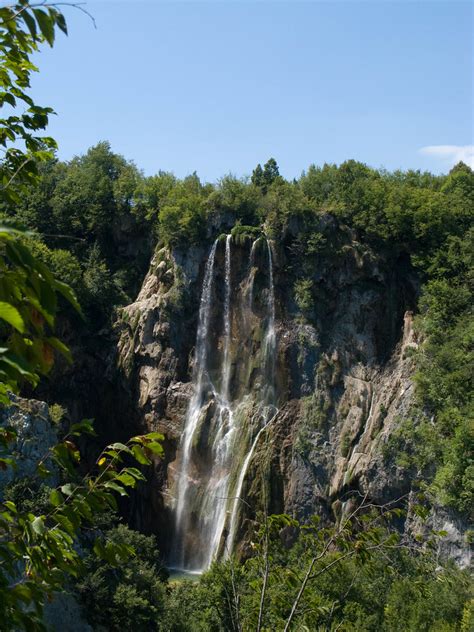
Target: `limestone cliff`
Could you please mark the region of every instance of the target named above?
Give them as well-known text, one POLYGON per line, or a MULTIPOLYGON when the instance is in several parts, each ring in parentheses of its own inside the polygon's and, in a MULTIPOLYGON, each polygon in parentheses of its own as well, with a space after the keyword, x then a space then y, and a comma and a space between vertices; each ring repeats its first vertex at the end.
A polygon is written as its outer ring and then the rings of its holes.
MULTIPOLYGON (((316 512, 325 520, 338 519, 350 506, 354 494, 366 495, 376 503, 388 502, 410 494, 417 472, 399 467, 386 448, 402 419, 407 417, 413 397, 414 349, 418 344, 412 327, 419 280, 406 259, 379 253, 357 241, 357 236, 328 216, 321 217, 321 234, 326 236, 325 247, 316 251, 310 262, 300 260, 290 228, 283 242, 272 244, 274 263, 275 327, 277 347, 275 366, 276 413, 257 438, 242 485, 237 541, 244 544, 250 537, 256 512, 264 507, 271 512, 287 512, 302 520, 316 512), (306 303, 295 290, 302 278, 306 289, 306 303)), ((139 527, 158 531, 162 549, 169 552, 176 473, 180 458, 180 442, 193 389, 192 372, 201 287, 211 242, 200 247, 171 250, 164 248, 155 253, 137 300, 123 310, 120 321, 119 367, 131 390, 136 419, 143 429, 164 432, 166 461, 155 463, 151 483, 135 501, 134 520, 139 527)), ((252 416, 263 377, 259 367, 268 294, 268 262, 264 246, 256 247, 252 238, 237 234, 232 240, 232 298, 230 391, 233 399, 247 402, 240 414, 252 416), (252 309, 246 309, 251 294, 252 309)), ((224 303, 224 239, 217 244, 215 288, 211 322, 219 323, 224 303)), ((223 348, 223 329, 216 325, 210 334, 216 358, 208 367, 212 380, 223 348)), ((242 464, 250 445, 247 439, 236 459, 242 464)), ((204 434, 207 422, 204 415, 198 441, 210 443, 204 434)), ((454 546, 465 563, 465 553, 459 553, 463 535, 459 532, 454 546)))
POLYGON ((0 426, 11 428, 16 437, 10 445, 11 455, 15 461, 15 468, 8 467, 0 472, 0 496, 7 485, 12 482, 27 477, 34 477, 37 472, 37 466, 42 459, 46 459, 45 464, 51 473, 46 482, 50 485, 57 485, 58 475, 56 466, 48 456, 51 449, 58 441, 56 429, 53 425, 48 406, 45 402, 29 399, 25 399, 10 393, 10 406, 0 407, 0 426))

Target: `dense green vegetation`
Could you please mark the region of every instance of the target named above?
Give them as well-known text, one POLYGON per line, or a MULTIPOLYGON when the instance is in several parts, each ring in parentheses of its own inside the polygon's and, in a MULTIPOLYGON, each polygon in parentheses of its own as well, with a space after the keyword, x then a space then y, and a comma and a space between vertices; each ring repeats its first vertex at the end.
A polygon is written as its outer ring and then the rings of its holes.
MULTIPOLYGON (((173 586, 168 597, 164 629, 174 632, 264 630, 322 630, 410 632, 469 630, 473 620, 469 573, 460 571, 453 565, 441 569, 429 554, 413 553, 380 525, 364 530, 358 524, 358 536, 351 532, 351 527, 346 523, 344 534, 340 534, 334 547, 326 551, 327 543, 334 539, 334 530, 321 528, 316 522, 289 536, 288 525, 283 528, 284 516, 274 516, 268 526, 268 539, 263 528, 256 537, 255 555, 242 565, 231 562, 216 564, 202 577, 199 583, 185 582, 173 586), (309 577, 288 628, 288 620, 303 583, 309 577)), ((365 515, 366 524, 371 522, 365 515)))
MULTIPOLYGON (((365 502, 336 527, 323 527, 316 518, 302 526, 287 516, 259 516, 252 545, 253 553, 244 563, 233 560, 213 564, 210 570, 197 580, 170 578, 162 563, 155 538, 137 533, 119 522, 115 512, 97 514, 92 524, 94 530, 84 530, 79 539, 82 561, 82 571, 62 586, 79 602, 83 618, 96 629, 138 631, 153 630, 167 632, 237 632, 293 629, 383 631, 392 632, 471 631, 474 613, 469 570, 460 571, 453 563, 441 566, 432 552, 443 533, 433 534, 424 550, 399 536, 390 525, 404 514, 402 510, 386 507, 374 508, 365 502), (104 559, 97 558, 95 537, 98 532, 109 549, 104 559)), ((25 480, 10 485, 6 492, 8 498, 16 501, 20 510, 34 512, 45 511, 49 503, 50 488, 25 480)))
MULTIPOLYGON (((140 175, 135 167, 111 152, 107 143, 100 143, 85 156, 74 160, 68 165, 52 162, 40 168, 41 176, 39 184, 30 188, 30 193, 14 206, 14 218, 33 230, 37 236, 32 239, 31 247, 35 255, 50 267, 51 271, 74 289, 87 317, 88 329, 95 331, 110 321, 110 310, 116 305, 124 304, 133 297, 149 263, 150 247, 145 229, 140 232, 140 218, 131 211, 132 198, 140 175)), ((11 214, 10 207, 4 206, 5 215, 11 214)))
POLYGON ((76 586, 86 619, 94 625, 101 624, 111 630, 154 630, 166 632, 241 632, 249 630, 355 630, 371 632, 428 632, 433 630, 469 632, 473 621, 469 571, 458 570, 453 563, 442 568, 429 550, 422 551, 397 536, 390 528, 390 523, 401 511, 371 510, 365 509, 343 519, 339 527, 323 528, 316 519, 302 527, 285 515, 263 518, 255 533, 252 556, 243 564, 233 560, 217 563, 197 581, 166 579, 166 574, 161 567, 153 538, 137 534, 122 525, 106 532, 112 541, 134 545, 136 557, 121 570, 99 563, 93 558, 86 558, 87 573, 76 586))
POLYGON ((126 546, 134 550, 134 555, 122 566, 101 561, 90 548, 84 560, 85 570, 76 587, 79 599, 83 606, 85 615, 88 621, 95 626, 103 626, 112 631, 130 630, 145 631, 162 629, 160 623, 163 618, 165 607, 165 582, 169 573, 163 568, 155 537, 146 536, 130 529, 122 524, 106 530, 106 540, 117 546, 126 546))

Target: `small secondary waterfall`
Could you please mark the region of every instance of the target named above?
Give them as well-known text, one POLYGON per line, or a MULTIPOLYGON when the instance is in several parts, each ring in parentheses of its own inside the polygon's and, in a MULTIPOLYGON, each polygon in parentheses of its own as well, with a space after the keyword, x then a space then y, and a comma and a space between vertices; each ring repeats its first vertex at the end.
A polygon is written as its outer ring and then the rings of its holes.
MULTIPOLYGON (((225 557, 229 557, 234 549, 239 517, 239 507, 242 501, 241 495, 248 468, 260 438, 267 426, 275 418, 278 411, 275 405, 275 383, 276 342, 275 321, 275 303, 273 273, 273 258, 270 244, 267 239, 267 245, 269 272, 269 286, 268 290, 269 296, 269 314, 264 343, 264 357, 266 382, 265 386, 263 406, 261 411, 259 429, 253 440, 249 451, 242 465, 235 489, 229 523, 229 534, 226 545, 225 557)), ((251 253, 251 262, 253 257, 255 241, 251 253)), ((250 283, 253 290, 253 277, 250 283)))
POLYGON ((228 403, 229 399, 230 362, 229 351, 230 353, 230 339, 231 333, 230 310, 231 284, 231 235, 227 235, 226 239, 225 262, 225 289, 224 312, 224 352, 222 370, 222 382, 221 391, 225 402, 228 403))
POLYGON ((263 305, 262 317, 253 314, 253 296, 256 268, 255 263, 258 240, 253 243, 244 276, 250 274, 246 292, 232 280, 240 272, 232 268, 232 236, 227 234, 225 241, 222 313, 219 325, 216 295, 222 284, 219 268, 215 264, 219 241, 213 243, 205 268, 200 303, 193 375, 194 391, 188 409, 178 455, 178 464, 175 479, 175 530, 171 561, 173 566, 191 571, 200 571, 208 568, 214 558, 222 554, 228 555, 234 547, 239 521, 240 497, 247 472, 258 442, 266 426, 275 415, 275 369, 276 355, 275 304, 272 251, 268 240, 266 246, 268 259, 267 288, 261 294, 260 301, 263 305), (257 393, 235 392, 234 379, 239 383, 235 371, 251 375, 250 366, 260 365, 260 377, 256 384, 257 393), (250 315, 256 331, 264 322, 264 332, 259 353, 260 360, 256 363, 252 353, 250 315))
POLYGON ((268 413, 273 410, 269 407, 264 417, 264 421, 256 435, 252 443, 248 453, 241 468, 236 486, 235 493, 233 500, 229 523, 229 534, 226 545, 225 555, 226 559, 230 556, 234 548, 238 524, 239 510, 239 506, 242 501, 241 494, 248 468, 260 438, 260 437, 267 426, 275 417, 278 411, 275 407, 274 410, 274 414, 268 420, 268 413))
POLYGON ((267 391, 266 396, 266 404, 274 404, 275 394, 274 389, 276 349, 275 314, 275 302, 273 272, 273 260, 270 242, 267 240, 268 263, 269 269, 269 313, 267 329, 265 337, 264 350, 265 357, 266 387, 267 391))
POLYGON ((252 244, 249 261, 249 271, 250 277, 248 293, 248 308, 251 312, 253 305, 253 296, 255 276, 254 264, 255 260, 255 255, 256 247, 258 243, 258 238, 252 244))

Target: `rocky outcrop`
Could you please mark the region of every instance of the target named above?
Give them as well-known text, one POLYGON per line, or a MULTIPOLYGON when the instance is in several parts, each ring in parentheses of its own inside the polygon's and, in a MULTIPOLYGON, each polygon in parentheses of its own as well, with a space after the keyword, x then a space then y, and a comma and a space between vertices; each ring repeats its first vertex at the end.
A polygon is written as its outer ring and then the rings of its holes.
MULTIPOLYGON (((286 512, 303 520, 315 512, 327 520, 334 520, 345 512, 350 495, 364 494, 379 504, 408 496, 415 472, 399 466, 386 448, 402 420, 409 417, 413 394, 413 351, 418 345, 413 328, 413 315, 418 289, 417 277, 406 260, 390 254, 384 257, 357 241, 357 236, 337 224, 330 215, 321 218, 321 232, 334 237, 308 261, 299 260, 291 233, 282 244, 274 244, 277 353, 275 372, 278 412, 259 437, 242 488, 243 503, 238 539, 244 542, 252 530, 255 513, 264 506, 271 512, 286 512), (298 297, 298 288, 303 288, 308 296, 298 297)), ((160 523, 160 545, 166 553, 170 540, 162 534, 171 530, 172 486, 186 412, 192 393, 191 379, 201 285, 210 243, 203 247, 172 251, 161 249, 155 255, 137 300, 123 310, 120 323, 119 368, 131 386, 137 418, 144 430, 159 430, 165 434, 165 461, 155 463, 151 484, 135 502, 135 523, 150 530, 160 523)), ((253 402, 259 385, 258 366, 243 369, 243 349, 253 349, 256 358, 262 342, 263 305, 268 274, 264 249, 249 268, 251 239, 232 240, 232 267, 236 297, 251 286, 256 302, 252 315, 240 309, 233 316, 231 354, 233 358, 230 389, 235 398, 246 393, 253 402)), ((223 311, 223 245, 216 250, 217 266, 215 312, 223 311)), ((222 331, 215 329, 213 348, 222 349, 222 331)))
POLYGON ((439 534, 437 541, 437 556, 442 560, 451 559, 461 568, 472 568, 473 533, 472 527, 466 519, 445 508, 435 505, 431 509, 426 519, 421 519, 418 513, 413 509, 417 501, 411 492, 409 499, 407 517, 405 525, 405 530, 418 540, 426 541, 434 534, 439 534))
POLYGON ((0 493, 9 482, 27 477, 33 477, 37 475, 37 467, 40 461, 46 458, 45 465, 51 474, 47 482, 51 485, 57 484, 58 472, 51 459, 47 458, 49 451, 58 442, 57 435, 51 420, 48 406, 45 402, 21 398, 11 393, 10 398, 11 404, 0 410, 0 425, 4 427, 10 427, 14 432, 16 436, 11 444, 9 453, 15 461, 15 468, 8 468, 0 472, 0 493))

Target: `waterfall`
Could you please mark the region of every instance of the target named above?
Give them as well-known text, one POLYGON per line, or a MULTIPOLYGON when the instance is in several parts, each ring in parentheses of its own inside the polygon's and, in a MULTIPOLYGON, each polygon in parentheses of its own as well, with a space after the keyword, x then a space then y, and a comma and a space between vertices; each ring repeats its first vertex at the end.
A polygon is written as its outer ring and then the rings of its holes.
POLYGON ((221 391, 225 402, 228 403, 229 399, 229 391, 230 369, 231 368, 229 355, 230 347, 231 325, 230 314, 231 280, 231 235, 229 234, 226 238, 225 263, 225 289, 224 312, 224 349, 222 375, 222 384, 221 391))
POLYGON ((268 321, 264 344, 264 362, 266 382, 266 386, 265 403, 269 404, 273 404, 275 399, 275 386, 274 382, 275 378, 276 346, 275 317, 275 300, 274 287, 272 250, 269 240, 266 241, 267 247, 269 272, 268 303, 268 321))
MULTIPOLYGON (((239 517, 239 501, 248 468, 262 432, 275 415, 274 396, 274 381, 276 346, 272 251, 268 241, 268 289, 261 294, 266 301, 265 333, 260 350, 260 369, 263 381, 257 395, 257 401, 253 401, 249 393, 235 393, 231 386, 232 363, 242 361, 244 369, 253 360, 249 352, 250 346, 242 339, 236 349, 232 345, 233 318, 236 328, 248 305, 249 297, 244 288, 250 285, 243 283, 232 293, 234 271, 232 261, 232 236, 226 235, 223 280, 224 286, 222 319, 217 325, 213 293, 213 286, 223 277, 214 271, 218 241, 214 242, 206 264, 201 294, 193 376, 194 391, 188 409, 179 450, 180 458, 175 484, 175 532, 172 560, 173 565, 191 571, 205 570, 217 556, 230 552, 235 542, 239 517), (216 370, 216 359, 219 379, 210 379, 209 374, 216 370), (249 448, 239 460, 238 456, 245 446, 249 448), (250 422, 247 418, 253 408, 250 422)), ((251 302, 255 274, 256 240, 251 247, 250 259, 250 280, 251 302)), ((250 334, 239 330, 239 336, 246 336, 250 334)))
POLYGON ((230 349, 231 335, 231 234, 226 237, 225 254, 225 280, 223 326, 224 339, 221 372, 221 383, 220 392, 216 393, 218 401, 217 420, 217 430, 213 445, 214 460, 211 466, 211 475, 205 493, 205 500, 202 510, 205 526, 205 537, 209 541, 203 567, 208 568, 218 552, 225 525, 233 442, 235 430, 234 422, 235 418, 230 402, 229 388, 231 367, 230 349))
POLYGON ((275 385, 276 343, 275 320, 275 303, 272 253, 270 244, 267 239, 267 247, 269 271, 268 302, 268 320, 263 349, 263 359, 266 381, 261 411, 260 428, 254 438, 249 451, 240 470, 238 480, 235 488, 229 524, 229 534, 226 544, 225 557, 230 556, 234 548, 239 516, 239 506, 242 501, 241 495, 248 468, 261 435, 266 428, 276 417, 278 410, 275 405, 275 385))
POLYGON ((254 264, 255 260, 255 253, 257 245, 259 238, 253 241, 251 248, 249 262, 249 272, 250 276, 248 292, 248 308, 251 313, 253 304, 253 296, 255 276, 254 264))
MULTIPOLYGON (((256 435, 248 452, 241 469, 239 475, 234 494, 231 513, 229 524, 229 535, 226 544, 225 557, 228 558, 233 551, 238 523, 238 515, 239 505, 242 501, 241 494, 248 468, 261 435, 266 428, 276 416, 278 410, 274 408, 274 414, 268 421, 264 421, 264 425, 260 429, 256 435)), ((264 415, 264 420, 268 416, 264 415)))
POLYGON ((179 534, 187 526, 182 524, 184 508, 190 480, 189 470, 192 440, 199 420, 202 401, 204 380, 207 376, 208 335, 209 328, 215 256, 218 241, 216 240, 211 249, 205 269, 200 303, 193 375, 194 392, 188 409, 187 416, 181 441, 181 465, 178 478, 177 493, 177 499, 175 511, 175 525, 176 533, 179 534))

